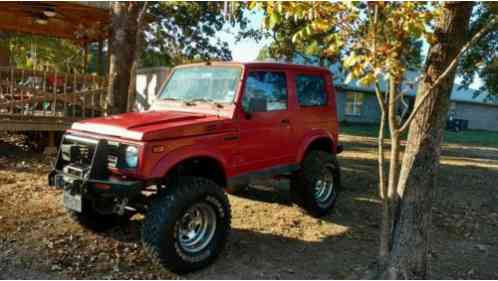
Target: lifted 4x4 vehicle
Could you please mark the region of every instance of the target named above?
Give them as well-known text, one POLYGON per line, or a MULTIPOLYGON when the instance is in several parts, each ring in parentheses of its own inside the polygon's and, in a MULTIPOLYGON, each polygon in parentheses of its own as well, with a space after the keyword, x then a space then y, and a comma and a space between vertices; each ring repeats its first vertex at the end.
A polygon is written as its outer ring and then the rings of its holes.
POLYGON ((259 178, 288 177, 291 183, 291 199, 312 216, 323 216, 333 209, 340 186, 340 171, 336 156, 342 150, 338 142, 338 127, 334 89, 330 72, 325 68, 273 63, 208 63, 175 67, 150 110, 87 120, 73 124, 63 137, 54 170, 49 177, 50 184, 64 189, 64 205, 75 221, 96 232, 127 222, 135 213, 145 213, 142 232, 143 246, 152 259, 175 272, 188 272, 205 267, 217 257, 225 244, 230 227, 231 211, 226 192, 233 192, 259 178))

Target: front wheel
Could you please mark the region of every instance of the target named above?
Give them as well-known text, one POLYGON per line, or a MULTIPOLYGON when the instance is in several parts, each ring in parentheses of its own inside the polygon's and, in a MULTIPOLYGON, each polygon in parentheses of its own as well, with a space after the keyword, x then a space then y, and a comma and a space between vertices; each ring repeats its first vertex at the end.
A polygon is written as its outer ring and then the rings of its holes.
POLYGON ((193 177, 185 177, 175 182, 174 186, 168 187, 162 195, 153 201, 147 214, 142 229, 142 239, 145 250, 151 258, 173 272, 182 273, 191 272, 205 267, 213 262, 222 250, 226 242, 230 227, 231 214, 228 199, 222 188, 211 181, 203 178, 193 177))
POLYGON ((311 151, 306 156, 302 163, 301 168, 291 179, 291 197, 296 204, 313 216, 318 217, 325 215, 333 209, 335 205, 340 187, 340 171, 338 163, 334 155, 323 151, 311 151))

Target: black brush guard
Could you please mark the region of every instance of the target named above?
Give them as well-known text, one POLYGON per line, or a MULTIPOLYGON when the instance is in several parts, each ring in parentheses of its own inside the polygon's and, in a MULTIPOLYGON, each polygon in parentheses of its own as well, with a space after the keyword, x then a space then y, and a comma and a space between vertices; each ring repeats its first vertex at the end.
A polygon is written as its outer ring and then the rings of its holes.
POLYGON ((86 197, 100 196, 124 198, 132 198, 139 195, 144 185, 143 181, 125 180, 121 180, 110 176, 110 172, 108 166, 108 161, 109 149, 107 140, 83 138, 75 135, 67 134, 63 136, 54 168, 48 177, 49 186, 54 186, 82 194, 86 197), (82 148, 87 150, 89 154, 86 159, 82 159, 82 148), (95 187, 97 185, 109 187, 104 189, 95 187), (66 144, 69 139, 70 144, 66 144))

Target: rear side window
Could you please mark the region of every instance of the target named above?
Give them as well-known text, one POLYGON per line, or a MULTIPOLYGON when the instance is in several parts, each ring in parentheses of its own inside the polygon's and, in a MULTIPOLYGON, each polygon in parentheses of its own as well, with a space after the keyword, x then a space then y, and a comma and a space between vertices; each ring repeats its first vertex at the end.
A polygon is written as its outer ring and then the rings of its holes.
POLYGON ((316 75, 296 75, 296 90, 298 102, 302 106, 325 106, 327 102, 327 97, 325 87, 325 82, 322 76, 316 75))
POLYGON ((287 92, 286 78, 285 73, 281 72, 259 71, 249 72, 246 82, 245 93, 242 101, 242 105, 245 110, 248 110, 249 106, 249 99, 260 97, 266 99, 266 111, 286 110, 287 108, 288 97, 287 92))

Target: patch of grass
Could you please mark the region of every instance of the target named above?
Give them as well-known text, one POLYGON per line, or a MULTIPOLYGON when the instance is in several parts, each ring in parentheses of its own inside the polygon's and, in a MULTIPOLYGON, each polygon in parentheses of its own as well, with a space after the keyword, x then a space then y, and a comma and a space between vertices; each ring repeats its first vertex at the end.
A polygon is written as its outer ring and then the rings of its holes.
POLYGON ((465 130, 467 131, 457 132, 445 131, 444 142, 447 143, 470 144, 486 146, 491 146, 498 147, 498 132, 487 131, 479 130, 465 130))
MULTIPOLYGON (((379 126, 377 125, 362 124, 344 123, 340 123, 340 133, 350 135, 357 136, 374 137, 378 137, 379 126)), ((386 130, 386 134, 388 134, 388 130, 386 130)))
MULTIPOLYGON (((498 147, 498 132, 479 130, 467 130, 459 132, 446 131, 444 137, 444 143, 451 144, 463 144, 472 145, 489 146, 498 147)), ((362 124, 344 123, 340 123, 340 132, 344 134, 352 135, 356 136, 377 137, 378 135, 379 125, 362 124)), ((389 137, 389 132, 387 128, 385 133, 386 139, 389 137)), ((402 139, 406 139, 406 133, 402 134, 402 139)))

